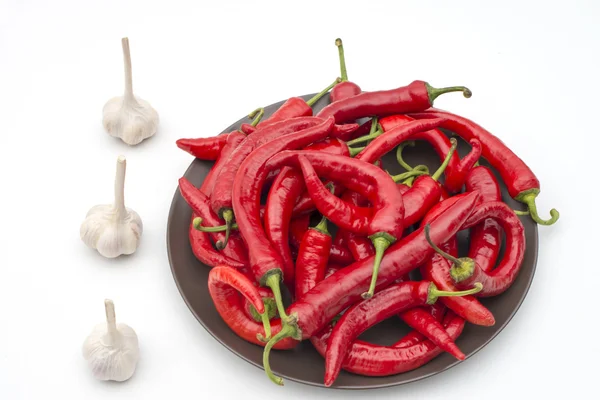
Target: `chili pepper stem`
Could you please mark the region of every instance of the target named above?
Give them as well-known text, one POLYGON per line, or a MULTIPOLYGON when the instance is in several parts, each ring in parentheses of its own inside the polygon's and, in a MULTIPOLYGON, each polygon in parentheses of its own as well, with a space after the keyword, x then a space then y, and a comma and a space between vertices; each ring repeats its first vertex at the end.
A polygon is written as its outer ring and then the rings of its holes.
POLYGON ((524 211, 518 210, 512 210, 514 211, 516 215, 521 216, 525 216, 530 214, 529 211, 529 210, 524 211))
POLYGON ((436 252, 446 259, 454 263, 450 270, 450 274, 454 281, 458 283, 467 279, 473 275, 475 268, 475 263, 473 259, 466 257, 457 258, 447 253, 442 250, 431 240, 430 235, 430 227, 428 223, 424 228, 426 239, 430 245, 436 252))
POLYGON ((373 133, 371 133, 367 135, 356 138, 345 143, 349 146, 364 142, 369 141, 376 138, 381 135, 384 132, 382 131, 377 130, 373 133))
POLYGON ((271 369, 269 359, 270 352, 274 345, 278 342, 288 337, 293 337, 297 329, 290 325, 283 324, 281 330, 274 336, 269 340, 264 349, 263 354, 263 367, 267 376, 268 376, 270 380, 278 385, 283 386, 283 379, 274 375, 271 369))
POLYGON ((311 229, 314 229, 326 235, 330 235, 330 234, 328 230, 327 218, 324 216, 323 216, 319 223, 314 227, 311 229))
POLYGON ((417 176, 426 175, 427 173, 413 169, 413 170, 403 173, 391 176, 395 183, 404 181, 411 177, 415 177, 416 178, 417 176))
POLYGON ((457 86, 441 88, 435 88, 426 83, 426 88, 429 96, 430 104, 433 104, 434 100, 441 95, 447 93, 451 92, 455 92, 462 91, 464 98, 471 98, 472 94, 471 90, 466 87, 462 86, 457 86))
POLYGON ((307 101, 306 102, 307 105, 311 107, 318 101, 335 86, 339 83, 341 82, 341 78, 337 77, 335 81, 323 90, 317 94, 307 101))
POLYGON ((226 209, 228 210, 223 211, 222 216, 226 223, 226 230, 224 242, 220 241, 219 240, 216 244, 217 249, 221 250, 225 248, 227 245, 232 227, 233 223, 233 211, 230 209, 226 209))
POLYGON ((529 213, 534 221, 539 224, 548 226, 554 224, 559 218, 559 212, 555 209, 551 209, 550 212, 551 218, 547 220, 544 220, 539 217, 535 200, 539 194, 539 190, 538 188, 524 191, 515 197, 515 201, 516 200, 523 203, 528 206, 529 213))
POLYGON ((466 296, 475 294, 479 292, 483 289, 483 285, 479 282, 475 282, 473 288, 468 290, 452 292, 450 291, 442 291, 437 288, 432 282, 430 286, 429 285, 427 304, 431 305, 435 303, 439 297, 449 297, 466 296))
POLYGON ((446 168, 449 164, 452 156, 456 150, 457 146, 457 142, 456 138, 450 138, 451 146, 443 162, 440 166, 431 177, 434 181, 438 181, 438 180, 445 170, 446 168))
POLYGON ((343 82, 348 81, 347 71, 346 66, 343 45, 341 38, 336 38, 335 43, 338 48, 339 58, 341 77, 341 81, 343 82))
MULTIPOLYGON (((196 217, 193 221, 193 225, 196 230, 203 232, 215 233, 216 232, 222 232, 227 230, 227 226, 225 225, 210 227, 205 227, 201 225, 203 221, 204 220, 200 217, 196 217)), ((231 229, 238 229, 238 225, 234 223, 234 224, 231 225, 231 229)))
POLYGON ((365 149, 364 145, 363 147, 359 147, 355 148, 351 147, 348 147, 349 153, 351 157, 354 157, 365 149))
POLYGON ((292 317, 287 315, 283 302, 281 292, 280 283, 281 279, 281 275, 278 271, 277 273, 273 273, 268 276, 264 284, 272 290, 274 299, 276 303, 277 310, 279 314, 281 320, 290 323, 296 322, 292 317))
POLYGON ((254 306, 250 304, 249 309, 251 315, 256 322, 262 322, 265 332, 265 337, 260 333, 256 335, 258 340, 266 343, 271 337, 271 331, 270 320, 277 315, 277 310, 276 305, 274 299, 266 296, 263 300, 265 311, 261 314, 257 312, 254 306))
POLYGON ((249 118, 254 118, 254 119, 251 124, 251 125, 255 127, 260 121, 263 118, 264 114, 264 108, 257 108, 248 115, 249 118))
POLYGON ((376 286, 379 269, 385 250, 396 240, 388 234, 383 234, 375 234, 370 237, 372 241, 373 245, 375 249, 375 255, 372 276, 370 286, 368 291, 362 294, 363 299, 370 299, 374 294, 376 286))
POLYGON ((396 152, 396 157, 398 164, 402 167, 407 171, 411 171, 414 169, 409 165, 403 160, 402 153, 403 149, 407 146, 414 147, 415 145, 415 141, 407 141, 398 145, 396 152))

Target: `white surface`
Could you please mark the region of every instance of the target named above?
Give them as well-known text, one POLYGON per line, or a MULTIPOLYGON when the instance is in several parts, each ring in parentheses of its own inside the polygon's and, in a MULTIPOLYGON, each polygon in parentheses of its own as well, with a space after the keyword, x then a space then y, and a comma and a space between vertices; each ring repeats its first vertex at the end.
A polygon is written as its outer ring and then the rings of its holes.
POLYGON ((493 7, 477 2, 309 2, 211 2, 211 6, 188 2, 82 2, 0 1, 0 169, 2 188, 0 199, 0 399, 152 399, 207 398, 211 396, 315 398, 497 399, 555 395, 579 398, 595 392, 600 348, 596 332, 600 326, 596 309, 599 272, 597 250, 599 214, 597 197, 598 137, 597 127, 599 80, 599 3, 591 1, 551 2, 504 1, 493 7), (562 215, 556 226, 540 228, 540 255, 537 273, 527 299, 513 321, 489 346, 464 363, 440 375, 413 384, 372 392, 321 390, 287 381, 283 389, 272 384, 260 369, 251 366, 215 342, 190 313, 177 291, 168 265, 165 236, 168 210, 178 180, 192 159, 173 144, 177 138, 214 135, 254 108, 297 95, 321 90, 339 73, 334 38, 344 39, 350 78, 367 90, 396 87, 420 78, 438 86, 465 84, 474 91, 469 101, 456 94, 442 96, 435 105, 470 117, 498 135, 533 168, 543 185, 538 205, 543 216, 554 206, 562 215), (126 203, 140 213, 146 228, 136 255, 110 261, 85 247, 79 238, 79 226, 90 206, 111 200, 116 155, 127 156, 126 203), (103 321, 103 300, 108 297, 115 301, 117 318, 133 327, 140 337, 141 357, 136 375, 125 384, 109 384, 93 380, 81 355, 81 344, 96 323, 103 321), (123 68, 120 38, 130 37, 135 92, 155 106, 162 119, 156 136, 132 149, 104 132, 101 125, 103 103, 123 91, 123 68))

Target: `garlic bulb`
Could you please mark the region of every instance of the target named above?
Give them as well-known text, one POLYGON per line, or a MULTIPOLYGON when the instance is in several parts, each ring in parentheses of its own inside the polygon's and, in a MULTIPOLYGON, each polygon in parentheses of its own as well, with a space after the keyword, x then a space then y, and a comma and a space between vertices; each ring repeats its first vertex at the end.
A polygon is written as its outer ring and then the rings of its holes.
POLYGON ((103 112, 103 125, 105 129, 111 136, 119 138, 129 145, 136 145, 155 134, 159 121, 158 113, 152 108, 148 102, 138 97, 134 96, 132 86, 132 71, 129 44, 128 38, 123 38, 122 42, 125 70, 125 91, 124 96, 115 97, 111 99, 104 105, 103 112))
POLYGON ((139 357, 139 348, 137 335, 133 329, 127 325, 122 323, 116 324, 114 305, 112 300, 105 300, 105 309, 107 322, 96 325, 91 333, 86 339, 83 344, 82 349, 83 356, 92 372, 95 378, 101 380, 124 381, 130 378, 135 371, 139 357))
POLYGON ((115 181, 115 200, 113 204, 96 205, 89 210, 80 228, 80 237, 87 246, 97 250, 103 257, 114 258, 124 254, 128 255, 134 253, 138 247, 143 230, 142 218, 133 210, 125 207, 124 198, 124 187, 126 167, 126 160, 124 156, 119 156, 117 162, 117 169, 115 181))

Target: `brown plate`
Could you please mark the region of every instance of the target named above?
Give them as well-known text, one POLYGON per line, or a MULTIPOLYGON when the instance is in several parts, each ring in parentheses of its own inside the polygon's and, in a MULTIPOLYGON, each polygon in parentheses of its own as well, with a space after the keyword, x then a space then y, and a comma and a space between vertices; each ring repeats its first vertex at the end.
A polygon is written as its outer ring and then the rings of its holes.
MULTIPOLYGON (((210 268, 197 260, 191 250, 188 239, 188 231, 191 215, 190 209, 176 189, 169 214, 167 232, 167 245, 170 264, 175 281, 183 298, 193 314, 212 336, 224 346, 245 360, 262 369, 262 347, 246 342, 234 334, 223 321, 213 305, 206 283, 210 268)), ((515 282, 506 292, 496 297, 481 300, 495 316, 496 324, 492 327, 483 327, 467 324, 462 334, 456 342, 468 358, 489 343, 508 323, 517 311, 526 296, 534 275, 537 260, 538 244, 537 226, 528 216, 521 217, 525 227, 527 244, 525 256, 520 273, 515 282)), ((292 381, 323 387, 324 360, 307 340, 292 350, 271 352, 271 365, 275 374, 292 381)), ((445 353, 416 370, 388 377, 366 377, 352 374, 342 371, 332 387, 346 389, 362 389, 387 387, 415 381, 431 376, 448 369, 461 362, 445 353)), ((389 346, 410 330, 398 318, 392 318, 365 332, 360 339, 389 346)), ((438 156, 426 143, 417 142, 416 146, 405 150, 406 160, 410 165, 425 164, 433 171, 439 166, 438 156)), ((200 186, 212 166, 211 162, 194 160, 184 175, 196 186, 200 186)), ((383 165, 392 173, 401 173, 393 152, 383 157, 383 165)), ((468 231, 462 231, 459 235, 460 254, 466 254, 468 247, 468 231)), ((521 205, 510 198, 502 183, 503 200, 516 209, 522 209, 521 205)), ((280 102, 265 108, 265 118, 277 109, 284 102, 280 102)), ((458 150, 461 156, 469 151, 469 145, 459 140, 458 150)), ((244 117, 223 132, 230 132, 249 120, 244 117)), ((329 102, 327 95, 314 108, 318 111, 329 102)), ((489 166, 484 159, 480 164, 489 166)), ((308 99, 313 95, 307 95, 302 97, 308 99)))

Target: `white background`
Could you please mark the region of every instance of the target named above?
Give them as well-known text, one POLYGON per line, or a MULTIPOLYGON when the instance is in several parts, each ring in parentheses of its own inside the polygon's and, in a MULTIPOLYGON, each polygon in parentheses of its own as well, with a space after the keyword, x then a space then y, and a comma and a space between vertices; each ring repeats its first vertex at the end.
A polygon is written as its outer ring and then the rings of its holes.
POLYGON ((530 2, 425 1, 297 2, 192 2, 62 1, 42 2, 18 0, 0 2, 0 399, 164 399, 221 397, 356 398, 496 399, 556 395, 578 398, 595 393, 600 352, 597 308, 599 203, 597 198, 599 73, 600 3, 592 1, 530 2), (322 89, 339 74, 334 38, 344 39, 350 78, 365 90, 388 89, 422 78, 435 86, 466 84, 475 94, 468 100, 453 94, 438 98, 436 105, 473 119, 495 133, 531 166, 543 184, 538 206, 543 217, 555 206, 562 217, 553 227, 541 227, 538 270, 525 303, 506 329, 486 348, 462 364, 438 376, 405 386, 370 392, 323 390, 287 381, 284 388, 273 385, 261 371, 218 345, 191 315, 175 287, 167 259, 165 234, 168 210, 178 180, 192 160, 173 144, 178 137, 212 136, 258 106, 322 89), (86 248, 79 238, 79 226, 90 206, 111 201, 116 156, 127 156, 126 203, 142 216, 145 228, 140 248, 134 256, 111 261, 86 248), (80 345, 94 324, 103 321, 103 299, 114 299, 119 320, 133 326, 140 338, 141 359, 134 378, 124 384, 109 384, 93 380, 81 356, 80 345), (133 61, 134 92, 155 106, 162 120, 156 136, 133 149, 106 134, 101 127, 101 109, 106 100, 123 92, 121 39, 129 36, 133 61))

